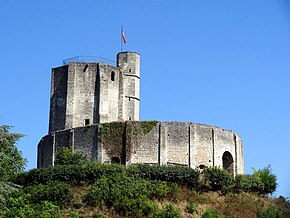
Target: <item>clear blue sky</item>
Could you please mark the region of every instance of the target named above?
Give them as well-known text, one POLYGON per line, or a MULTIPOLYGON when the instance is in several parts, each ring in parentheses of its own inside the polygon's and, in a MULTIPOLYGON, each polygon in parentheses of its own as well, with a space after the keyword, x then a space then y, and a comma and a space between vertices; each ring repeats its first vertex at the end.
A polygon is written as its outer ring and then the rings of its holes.
POLYGON ((120 26, 123 24, 127 41, 124 50, 135 51, 141 54, 141 119, 146 120, 154 119, 164 121, 189 121, 210 124, 235 131, 243 138, 244 148, 245 172, 252 173, 251 167, 258 169, 271 164, 273 171, 278 177, 279 186, 276 195, 290 196, 290 40, 290 3, 286 0, 205 0, 161 1, 149 0, 143 1, 73 0, 51 1, 28 0, 24 1, 1 1, 0 26, 0 54, 1 68, 0 97, 1 101, 0 114, 0 123, 14 126, 13 131, 27 135, 18 142, 18 146, 28 160, 27 170, 36 167, 36 155, 37 143, 48 131, 50 83, 51 68, 62 65, 62 60, 78 55, 99 56, 115 60, 115 56, 120 50, 120 26))

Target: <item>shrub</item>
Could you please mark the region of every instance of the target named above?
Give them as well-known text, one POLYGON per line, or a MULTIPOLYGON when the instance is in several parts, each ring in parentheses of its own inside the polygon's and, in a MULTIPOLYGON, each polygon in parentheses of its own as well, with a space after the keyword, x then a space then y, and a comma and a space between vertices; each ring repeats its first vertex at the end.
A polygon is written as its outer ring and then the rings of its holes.
POLYGON ((124 173, 103 177, 94 184, 94 185, 85 196, 85 200, 88 204, 93 206, 98 205, 104 204, 109 207, 114 207, 118 211, 128 216, 135 216, 139 217, 146 216, 153 213, 156 208, 155 204, 149 199, 151 199, 156 196, 161 199, 169 195, 175 190, 175 186, 168 186, 167 183, 160 181, 151 181, 140 178, 131 177, 124 173))
POLYGON ((206 209, 202 216, 202 218, 217 218, 221 217, 220 213, 218 211, 211 209, 206 209))
POLYGON ((73 195, 73 193, 72 189, 68 184, 61 182, 49 182, 49 183, 45 185, 41 184, 31 187, 26 188, 25 192, 29 194, 30 196, 30 202, 34 204, 36 204, 42 201, 49 201, 61 207, 62 207, 68 203, 69 203, 73 195))
POLYGON ((54 164, 57 165, 71 165, 82 164, 88 161, 87 157, 84 155, 80 153, 76 152, 74 152, 70 149, 66 147, 59 150, 56 155, 56 159, 54 164))
POLYGON ((80 214, 79 213, 77 210, 73 209, 69 211, 69 218, 85 218, 85 216, 80 214))
POLYGON ((275 205, 278 209, 279 207, 280 216, 283 217, 290 217, 290 201, 285 198, 286 197, 280 196, 279 197, 275 199, 275 205))
POLYGON ((165 166, 153 165, 155 166, 137 164, 135 165, 130 165, 126 172, 130 175, 135 177, 139 177, 152 180, 158 180, 170 182, 174 182, 178 184, 183 184, 187 185, 191 187, 194 187, 198 185, 199 176, 198 172, 188 167, 182 166, 165 166))
POLYGON ((32 217, 43 218, 62 218, 61 214, 60 209, 59 207, 50 202, 45 201, 37 205, 31 204, 22 204, 23 202, 19 205, 13 205, 15 206, 9 208, 9 210, 5 215, 6 218, 16 218, 14 217, 23 218, 28 218, 32 217))
POLYGON ((237 191, 254 192, 259 193, 263 193, 264 188, 264 184, 257 178, 251 175, 237 175, 235 179, 235 190, 237 191))
POLYGON ((197 212, 197 206, 194 202, 190 200, 190 201, 187 202, 186 209, 187 212, 193 214, 191 213, 197 212))
POLYGON ((153 217, 156 218, 180 218, 182 217, 181 214, 180 210, 174 207, 173 205, 169 204, 167 205, 162 209, 155 213, 153 217))
POLYGON ((209 186, 210 190, 215 191, 221 190, 224 193, 228 192, 230 190, 234 187, 234 177, 227 171, 223 169, 216 167, 209 167, 204 171, 206 179, 209 184, 209 186))
POLYGON ((258 179, 262 182, 264 187, 262 195, 263 194, 271 194, 276 190, 277 186, 277 179, 276 175, 274 175, 271 171, 270 165, 262 169, 258 170, 254 170, 253 176, 258 179))
POLYGON ((256 214, 257 216, 257 218, 278 218, 280 217, 278 213, 278 210, 277 209, 273 207, 269 207, 269 208, 263 211, 264 210, 258 210, 256 214))
POLYGON ((86 183, 91 184, 98 180, 100 178, 105 175, 110 175, 116 172, 121 172, 125 170, 125 166, 119 165, 108 165, 97 163, 87 163, 80 165, 60 165, 53 167, 43 168, 37 169, 33 169, 28 172, 19 174, 11 179, 14 183, 24 186, 27 186, 39 184, 45 184, 50 181, 59 181, 72 183, 78 185, 86 183))

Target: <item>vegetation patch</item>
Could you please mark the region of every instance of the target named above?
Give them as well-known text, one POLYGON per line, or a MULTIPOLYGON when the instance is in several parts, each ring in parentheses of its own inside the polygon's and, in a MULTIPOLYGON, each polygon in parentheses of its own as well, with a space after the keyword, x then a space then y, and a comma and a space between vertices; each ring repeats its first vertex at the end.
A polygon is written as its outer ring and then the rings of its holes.
POLYGON ((124 142, 124 132, 125 122, 113 122, 109 123, 105 123, 101 124, 100 131, 100 141, 110 158, 111 157, 119 157, 121 160, 122 154, 122 150, 124 142))
POLYGON ((149 121, 141 121, 139 122, 143 131, 144 135, 148 134, 153 128, 154 127, 156 126, 159 121, 153 120, 149 121))
POLYGON ((128 121, 124 122, 119 122, 105 123, 101 125, 100 130, 100 141, 104 147, 109 157, 119 157, 122 164, 124 164, 131 159, 131 155, 138 149, 144 136, 149 133, 158 122, 159 121, 128 121))
POLYGON ((175 190, 165 183, 166 182, 151 181, 140 178, 136 178, 128 176, 124 174, 117 174, 107 177, 103 177, 95 183, 93 187, 89 191, 85 197, 85 201, 92 206, 99 206, 103 204, 109 207, 113 207, 114 209, 127 216, 131 216, 140 217, 146 216, 155 213, 157 206, 150 200, 154 198, 163 199, 175 190))
POLYGON ((143 178, 153 180, 158 180, 165 181, 182 185, 186 185, 190 187, 196 187, 198 186, 199 176, 199 172, 195 171, 195 170, 188 167, 180 166, 161 166, 157 165, 149 166, 151 165, 133 164, 135 165, 130 165, 126 171, 128 174, 137 178, 143 178))

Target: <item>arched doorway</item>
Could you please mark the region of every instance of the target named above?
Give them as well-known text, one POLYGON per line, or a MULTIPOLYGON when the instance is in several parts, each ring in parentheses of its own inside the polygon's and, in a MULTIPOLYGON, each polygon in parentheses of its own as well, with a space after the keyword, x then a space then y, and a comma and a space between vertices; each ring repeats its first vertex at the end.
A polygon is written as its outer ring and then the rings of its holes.
POLYGON ((230 152, 226 151, 226 153, 225 151, 222 157, 223 165, 223 169, 227 170, 229 173, 234 174, 234 161, 232 156, 230 152))
POLYGON ((120 158, 115 156, 111 158, 111 164, 120 164, 120 158))

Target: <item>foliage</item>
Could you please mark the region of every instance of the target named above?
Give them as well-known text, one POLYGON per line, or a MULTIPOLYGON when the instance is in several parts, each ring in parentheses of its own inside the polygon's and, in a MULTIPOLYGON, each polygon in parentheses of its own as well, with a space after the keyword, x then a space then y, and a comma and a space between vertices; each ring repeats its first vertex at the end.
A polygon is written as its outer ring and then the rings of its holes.
POLYGON ((210 209, 206 209, 202 216, 202 218, 217 218, 221 217, 220 213, 218 211, 208 208, 210 209))
POLYGON ((69 218, 84 218, 86 217, 80 214, 79 213, 77 210, 73 209, 69 211, 69 218))
POLYGON ((30 202, 34 204, 37 204, 38 202, 45 201, 49 201, 61 207, 62 207, 68 203, 69 203, 72 197, 73 193, 72 189, 68 184, 61 182, 49 182, 49 183, 45 185, 41 184, 34 186, 26 188, 24 191, 30 195, 30 202))
POLYGON ((140 145, 141 140, 143 136, 150 132, 155 125, 159 122, 157 121, 127 121, 125 122, 120 122, 102 123, 100 130, 100 141, 106 150, 106 151, 110 157, 120 157, 122 164, 129 160, 131 156, 137 149, 140 145))
POLYGON ((191 187, 194 187, 198 185, 199 173, 196 171, 188 167, 180 166, 166 166, 152 165, 154 166, 137 164, 129 166, 126 172, 130 175, 135 177, 138 178, 144 178, 152 180, 159 180, 163 181, 174 182, 179 184, 183 184, 187 185, 191 187))
POLYGON ((161 199, 166 197, 171 193, 175 191, 175 189, 168 186, 165 182, 155 181, 151 181, 140 178, 134 178, 123 173, 119 174, 112 175, 108 177, 103 177, 95 183, 93 187, 90 189, 85 198, 85 201, 90 205, 101 205, 103 204, 109 207, 114 207, 117 211, 121 212, 127 216, 135 216, 139 217, 146 216, 153 213, 156 208, 155 204, 150 200, 154 197, 161 199))
POLYGON ((23 135, 15 133, 10 133, 9 131, 11 127, 6 125, 2 125, 1 127, 0 125, 0 180, 6 180, 12 175, 22 171, 24 168, 26 163, 26 159, 23 158, 21 153, 17 148, 15 144, 23 135))
POLYGON ((112 122, 110 123, 105 123, 101 124, 100 131, 100 141, 104 147, 104 148, 111 157, 115 156, 121 158, 122 155, 123 137, 125 122, 112 122))
POLYGON ((181 215, 181 211, 180 213, 179 209, 175 208, 173 205, 169 204, 167 205, 162 209, 156 212, 153 216, 155 218, 180 218, 182 217, 181 215))
POLYGON ((78 185, 85 184, 91 184, 93 183, 103 176, 107 175, 111 175, 112 173, 124 171, 126 166, 120 165, 109 165, 97 163, 87 163, 80 165, 60 165, 53 167, 43 168, 37 169, 33 169, 28 172, 22 173, 12 178, 11 177, 11 181, 15 183, 20 185, 27 186, 39 184, 45 184, 50 181, 59 181, 66 182, 78 185))
POLYGON ((264 210, 258 210, 256 216, 257 214, 257 218, 278 218, 280 217, 278 212, 277 208, 273 207, 269 207, 268 209, 264 210))
POLYGON ((139 121, 144 134, 144 135, 148 134, 159 121, 153 120, 149 121, 139 121))
POLYGON ((221 190, 221 191, 225 193, 231 190, 234 186, 234 177, 227 171, 223 169, 216 167, 208 167, 204 172, 205 175, 208 182, 209 182, 209 186, 210 190, 215 191, 221 190))
POLYGON ((4 215, 4 217, 9 218, 16 218, 14 217, 23 218, 29 218, 33 217, 42 218, 60 218, 61 216, 60 208, 52 203, 47 201, 44 201, 37 204, 30 204, 29 199, 29 195, 25 194, 22 194, 18 196, 13 198, 13 197, 9 199, 9 206, 8 204, 9 209, 4 215))
POLYGON ((285 198, 286 197, 281 196, 277 198, 274 202, 275 202, 275 206, 280 209, 279 210, 281 215, 281 217, 290 217, 290 201, 285 198))
POLYGON ((61 149, 57 152, 56 156, 55 165, 73 165, 82 164, 88 161, 86 156, 80 153, 76 152, 74 152, 70 149, 66 147, 61 149))
POLYGON ((9 198, 10 194, 18 190, 20 187, 12 183, 5 181, 0 181, 0 217, 2 217, 5 211, 9 210, 8 209, 6 205, 9 198))
POLYGON ((191 199, 189 202, 188 200, 186 207, 186 211, 191 214, 194 214, 192 213, 197 212, 197 206, 191 199))
POLYGON ((262 194, 271 194, 276 191, 277 185, 277 176, 272 173, 270 165, 262 169, 258 170, 254 170, 253 176, 258 179, 263 183, 264 187, 262 194))
POLYGON ((264 184, 257 178, 252 175, 237 175, 235 178, 235 187, 236 191, 240 191, 256 193, 263 193, 264 188, 264 184))

